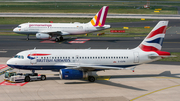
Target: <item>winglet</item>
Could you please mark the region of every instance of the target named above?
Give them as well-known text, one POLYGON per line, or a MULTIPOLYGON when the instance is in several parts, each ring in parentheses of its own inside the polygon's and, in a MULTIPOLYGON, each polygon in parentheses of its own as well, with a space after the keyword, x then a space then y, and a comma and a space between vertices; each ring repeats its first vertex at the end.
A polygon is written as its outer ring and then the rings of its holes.
POLYGON ((103 6, 100 11, 96 14, 90 22, 93 26, 96 26, 103 27, 105 23, 108 11, 109 7, 110 6, 103 6))

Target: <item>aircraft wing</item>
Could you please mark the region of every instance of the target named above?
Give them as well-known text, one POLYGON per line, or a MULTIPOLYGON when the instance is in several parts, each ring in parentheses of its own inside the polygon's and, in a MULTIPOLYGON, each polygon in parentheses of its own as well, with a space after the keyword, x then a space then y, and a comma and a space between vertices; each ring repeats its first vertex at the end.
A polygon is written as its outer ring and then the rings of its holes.
POLYGON ((122 70, 126 68, 121 67, 117 67, 105 66, 95 65, 87 64, 81 65, 83 64, 64 64, 62 65, 67 67, 67 69, 74 69, 86 71, 92 71, 97 69, 100 70, 122 70))
POLYGON ((70 33, 62 31, 58 31, 46 30, 42 30, 44 31, 39 31, 39 33, 47 34, 54 35, 69 35, 70 33))

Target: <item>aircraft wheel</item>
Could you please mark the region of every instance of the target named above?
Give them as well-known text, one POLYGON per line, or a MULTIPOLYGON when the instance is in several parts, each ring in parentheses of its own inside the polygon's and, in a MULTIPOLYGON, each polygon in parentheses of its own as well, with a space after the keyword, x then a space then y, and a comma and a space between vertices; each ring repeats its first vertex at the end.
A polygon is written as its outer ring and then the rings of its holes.
POLYGON ((63 37, 61 35, 60 40, 61 41, 63 41, 63 37))
POLYGON ((54 40, 57 42, 60 40, 57 38, 54 40))
POLYGON ((41 75, 41 80, 46 80, 46 76, 45 75, 41 75))
POLYGON ((25 82, 29 82, 30 81, 30 77, 28 76, 26 76, 24 80, 25 82))
POLYGON ((89 76, 88 79, 90 82, 94 82, 95 81, 95 77, 93 76, 89 76))

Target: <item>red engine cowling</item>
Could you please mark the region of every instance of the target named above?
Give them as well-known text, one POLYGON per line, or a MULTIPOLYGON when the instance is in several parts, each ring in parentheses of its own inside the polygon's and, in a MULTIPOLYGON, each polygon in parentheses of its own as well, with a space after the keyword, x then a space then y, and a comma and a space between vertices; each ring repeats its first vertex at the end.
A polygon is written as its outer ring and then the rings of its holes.
POLYGON ((37 39, 51 39, 51 36, 49 34, 37 33, 36 36, 37 39))

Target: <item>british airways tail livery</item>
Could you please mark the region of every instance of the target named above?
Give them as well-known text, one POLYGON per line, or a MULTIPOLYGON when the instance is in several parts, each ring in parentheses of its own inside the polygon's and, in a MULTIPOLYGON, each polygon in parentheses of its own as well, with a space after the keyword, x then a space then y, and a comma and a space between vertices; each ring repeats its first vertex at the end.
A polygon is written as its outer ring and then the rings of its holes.
MULTIPOLYGON (((168 52, 161 51, 163 41, 168 23, 168 21, 160 21, 148 35, 142 42, 139 46, 133 49, 39 49, 29 50, 23 51, 19 53, 13 58, 7 61, 7 65, 13 68, 23 69, 35 71, 33 70, 58 70, 61 79, 78 79, 89 78, 87 79, 91 82, 95 82, 95 77, 93 76, 91 72, 93 71, 108 70, 118 70, 127 69, 134 70, 135 66, 145 63, 146 63, 158 60, 165 57, 171 57, 171 54, 168 52)), ((100 26, 103 24, 101 22, 100 26)))
POLYGON ((29 40, 29 35, 36 35, 36 38, 41 39, 49 39, 53 37, 56 37, 55 41, 62 41, 63 39, 64 38, 61 36, 67 35, 77 35, 89 33, 102 30, 107 29, 111 27, 110 25, 105 25, 106 18, 108 11, 109 7, 107 6, 103 6, 100 11, 96 14, 90 22, 86 23, 81 23, 77 22, 71 23, 25 23, 21 24, 17 27, 12 30, 16 33, 22 34, 26 34, 27 36, 27 40, 29 40))

